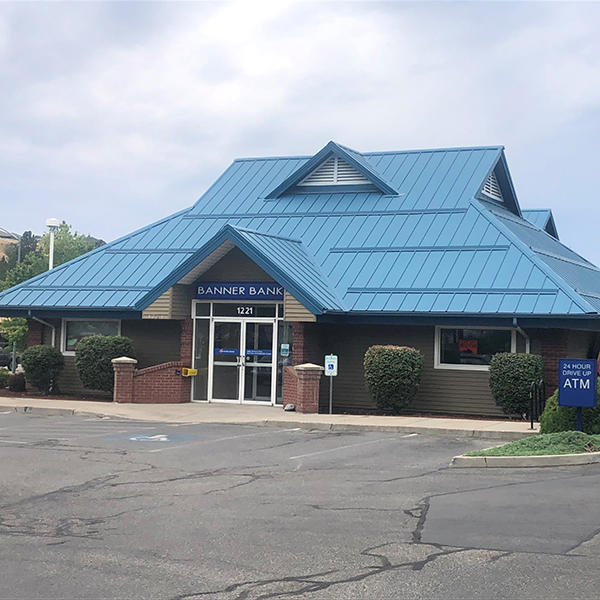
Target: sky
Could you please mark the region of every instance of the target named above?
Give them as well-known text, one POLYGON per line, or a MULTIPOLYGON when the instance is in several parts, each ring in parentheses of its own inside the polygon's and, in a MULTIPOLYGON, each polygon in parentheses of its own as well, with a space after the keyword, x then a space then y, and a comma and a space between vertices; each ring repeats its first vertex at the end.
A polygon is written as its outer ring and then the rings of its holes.
POLYGON ((68 221, 76 230, 109 241, 194 203, 235 157, 315 153, 331 139, 362 151, 503 144, 521 207, 552 208, 561 240, 594 263, 600 264, 598 173, 600 166, 600 2, 328 2, 243 0, 234 2, 160 3, 0 3, 0 226, 19 233, 27 229, 42 234, 48 216, 68 221))

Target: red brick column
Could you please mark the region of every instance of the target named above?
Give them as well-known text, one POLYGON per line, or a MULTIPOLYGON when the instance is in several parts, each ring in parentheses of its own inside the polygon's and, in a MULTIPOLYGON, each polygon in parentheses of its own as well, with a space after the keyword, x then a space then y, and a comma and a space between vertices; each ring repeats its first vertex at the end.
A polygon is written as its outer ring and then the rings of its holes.
POLYGON ((113 401, 120 403, 131 403, 134 399, 134 373, 137 360, 126 357, 122 357, 111 360, 114 372, 114 382, 113 401))
POLYGON ((568 358, 568 331, 559 329, 549 329, 547 330, 539 330, 539 337, 540 349, 544 362, 544 378, 546 386, 547 395, 552 394, 558 385, 558 359, 563 358, 568 358))
POLYGON ((39 322, 32 319, 27 319, 28 328, 26 345, 28 347, 36 345, 41 345, 43 337, 43 325, 39 322))
POLYGON ((318 413, 319 405, 319 385, 321 376, 324 370, 323 366, 308 363, 292 367, 288 366, 284 369, 287 376, 284 387, 284 405, 288 403, 294 403, 297 412, 304 413, 318 413))
POLYGON ((181 328, 180 339, 180 360, 188 366, 192 367, 193 347, 192 349, 193 341, 193 319, 191 318, 180 321, 181 328))

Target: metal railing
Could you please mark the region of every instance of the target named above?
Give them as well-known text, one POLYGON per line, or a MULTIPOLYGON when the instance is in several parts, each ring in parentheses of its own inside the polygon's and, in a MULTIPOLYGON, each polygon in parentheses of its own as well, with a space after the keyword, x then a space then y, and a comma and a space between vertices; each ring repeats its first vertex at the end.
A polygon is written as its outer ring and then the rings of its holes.
POLYGON ((530 424, 530 428, 534 430, 534 421, 538 421, 545 407, 546 399, 545 388, 545 384, 543 380, 531 382, 530 393, 529 414, 530 424))

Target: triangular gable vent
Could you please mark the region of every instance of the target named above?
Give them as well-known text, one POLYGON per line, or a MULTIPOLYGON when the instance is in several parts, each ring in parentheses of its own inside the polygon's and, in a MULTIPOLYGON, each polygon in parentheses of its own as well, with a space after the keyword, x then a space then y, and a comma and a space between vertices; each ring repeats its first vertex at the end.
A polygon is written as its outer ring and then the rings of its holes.
POLYGON ((497 201, 503 202, 503 198, 501 190, 494 172, 492 172, 486 180, 482 189, 482 193, 491 198, 497 201))
POLYGON ((339 185, 349 185, 370 184, 371 182, 353 167, 343 160, 336 156, 331 156, 299 182, 297 186, 316 186, 339 185))

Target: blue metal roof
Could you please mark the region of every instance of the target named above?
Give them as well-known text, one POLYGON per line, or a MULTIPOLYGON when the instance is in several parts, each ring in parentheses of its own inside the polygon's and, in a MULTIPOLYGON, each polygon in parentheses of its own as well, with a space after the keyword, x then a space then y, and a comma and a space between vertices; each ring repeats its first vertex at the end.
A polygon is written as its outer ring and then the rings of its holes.
POLYGON ((532 224, 545 231, 557 239, 559 238, 551 209, 524 209, 522 212, 523 217, 532 224))
POLYGON ((129 310, 139 312, 226 241, 234 243, 316 315, 325 313, 455 315, 575 316, 598 315, 600 308, 600 271, 539 227, 522 218, 501 146, 367 153, 361 154, 332 142, 313 157, 283 157, 236 160, 193 206, 0 294, 0 315, 30 310, 129 310), (294 185, 335 150, 374 183, 374 188, 301 190, 294 185), (479 192, 490 171, 500 172, 499 182, 510 202, 501 203, 482 200, 479 192))

